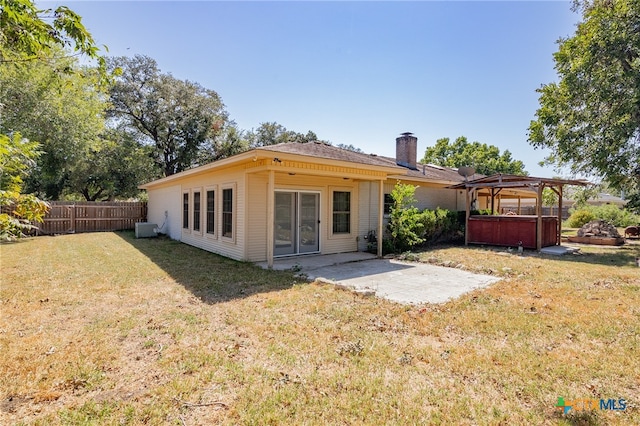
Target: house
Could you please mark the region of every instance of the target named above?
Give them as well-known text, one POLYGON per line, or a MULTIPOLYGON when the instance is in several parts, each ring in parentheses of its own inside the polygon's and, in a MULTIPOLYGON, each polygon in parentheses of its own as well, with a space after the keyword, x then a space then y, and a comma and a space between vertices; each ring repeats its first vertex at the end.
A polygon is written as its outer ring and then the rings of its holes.
POLYGON ((188 244, 238 260, 271 262, 278 257, 313 253, 328 254, 366 250, 370 231, 382 235, 385 212, 390 204, 390 192, 398 181, 420 186, 416 191, 417 207, 465 210, 464 192, 444 188, 464 179, 453 169, 417 163, 417 138, 406 132, 396 139, 396 158, 354 152, 318 142, 301 144, 293 143, 261 147, 151 182, 140 186, 148 192, 148 220, 162 226, 160 232, 188 244))
MULTIPOLYGON (((513 212, 520 214, 534 214, 536 206, 536 200, 531 198, 523 198, 519 200, 515 198, 498 200, 499 206, 497 210, 502 213, 513 212)), ((604 193, 599 193, 596 197, 588 199, 586 203, 592 206, 611 205, 615 205, 623 209, 627 201, 619 197, 604 193)), ((562 219, 565 220, 570 216, 570 210, 575 208, 575 200, 563 198, 563 206, 562 219)), ((551 206, 543 206, 543 214, 553 215, 557 213, 558 204, 551 206)))

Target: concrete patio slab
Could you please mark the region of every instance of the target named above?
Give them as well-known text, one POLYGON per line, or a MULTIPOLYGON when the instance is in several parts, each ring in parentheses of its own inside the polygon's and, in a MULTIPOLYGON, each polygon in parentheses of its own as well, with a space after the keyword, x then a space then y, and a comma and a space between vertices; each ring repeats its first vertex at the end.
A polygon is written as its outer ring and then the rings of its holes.
POLYGON ((407 263, 389 259, 377 259, 352 263, 335 265, 311 271, 307 274, 309 278, 331 283, 349 288, 355 291, 371 293, 378 297, 405 304, 442 303, 460 296, 475 289, 482 288, 499 281, 497 277, 475 274, 457 269, 419 263, 407 263))
POLYGON ((540 253, 545 254, 561 256, 567 254, 572 254, 581 250, 577 247, 563 246, 548 246, 550 247, 545 247, 540 250, 540 253))
MULTIPOLYGON (((274 269, 283 270, 294 268, 304 274, 310 279, 334 284, 360 292, 367 293, 399 303, 408 304, 442 303, 476 289, 486 287, 500 280, 495 276, 480 275, 457 269, 438 266, 428 264, 403 262, 391 259, 378 259, 368 253, 355 252, 335 255, 295 257, 280 259, 274 262, 274 269)), ((261 262, 260 266, 266 267, 266 262, 261 262)))

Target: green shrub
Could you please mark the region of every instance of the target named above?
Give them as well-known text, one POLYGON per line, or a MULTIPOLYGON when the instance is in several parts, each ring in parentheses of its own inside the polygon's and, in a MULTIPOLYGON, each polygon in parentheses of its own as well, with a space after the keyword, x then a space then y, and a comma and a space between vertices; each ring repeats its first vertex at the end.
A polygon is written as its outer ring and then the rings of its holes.
POLYGON ((465 217, 463 214, 460 221, 460 214, 456 211, 451 211, 444 209, 437 208, 436 210, 424 210, 422 218, 424 225, 424 238, 426 242, 431 243, 445 240, 450 241, 455 239, 463 228, 465 217))
POLYGON ((573 212, 567 221, 567 225, 572 228, 578 228, 591 221, 592 220, 599 219, 607 221, 617 227, 624 227, 640 223, 640 216, 636 215, 625 209, 622 209, 615 205, 609 204, 598 206, 585 206, 573 212))
POLYGON ((393 247, 393 252, 401 252, 406 251, 423 242, 424 227, 423 214, 414 205, 416 201, 414 197, 416 186, 406 184, 402 184, 398 182, 391 193, 393 203, 391 207, 388 228, 390 235, 390 241, 393 247))
POLYGON ((629 210, 619 208, 618 206, 611 204, 605 204, 605 205, 589 207, 590 209, 596 217, 596 218, 605 220, 617 227, 624 227, 632 225, 637 225, 640 221, 640 216, 632 214, 629 210))
POLYGON ((585 209, 581 209, 572 213, 571 216, 567 219, 567 223, 568 227, 573 228, 580 228, 585 224, 595 219, 594 214, 589 210, 585 209))

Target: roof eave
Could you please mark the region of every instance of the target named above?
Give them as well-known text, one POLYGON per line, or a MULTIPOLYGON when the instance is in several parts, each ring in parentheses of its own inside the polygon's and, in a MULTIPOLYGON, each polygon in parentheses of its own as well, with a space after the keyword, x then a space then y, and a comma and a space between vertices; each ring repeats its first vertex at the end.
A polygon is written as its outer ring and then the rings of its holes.
POLYGON ((229 166, 247 160, 254 156, 254 150, 245 152, 223 159, 214 161, 210 163, 190 169, 162 178, 138 186, 139 189, 148 189, 152 187, 163 185, 182 178, 195 175, 201 174, 213 169, 229 166))
POLYGON ((144 184, 138 186, 138 188, 147 190, 151 188, 163 185, 182 178, 201 174, 213 170, 234 165, 252 159, 262 159, 272 157, 278 158, 279 160, 317 162, 320 160, 329 161, 336 165, 346 167, 350 167, 358 169, 374 169, 388 174, 392 173, 396 173, 404 168, 397 166, 375 165, 343 160, 308 155, 256 148, 249 151, 227 158, 219 160, 172 175, 144 184))

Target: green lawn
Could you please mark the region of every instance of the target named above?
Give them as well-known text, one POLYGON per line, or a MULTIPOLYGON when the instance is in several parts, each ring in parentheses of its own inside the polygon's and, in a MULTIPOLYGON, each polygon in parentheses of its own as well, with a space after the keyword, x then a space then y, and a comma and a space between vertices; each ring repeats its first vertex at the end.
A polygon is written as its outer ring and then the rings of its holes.
POLYGON ((640 424, 640 271, 635 262, 640 246, 583 248, 583 254, 558 258, 527 252, 521 257, 502 249, 442 247, 418 254, 419 260, 503 276, 499 283, 443 305, 404 306, 320 284, 306 283, 288 272, 264 271, 249 264, 236 262, 166 239, 137 240, 128 232, 42 237, 0 246, 2 285, 0 292, 0 424, 260 424, 562 424, 640 424), (626 410, 571 410, 566 416, 555 405, 559 399, 626 399, 626 410))

